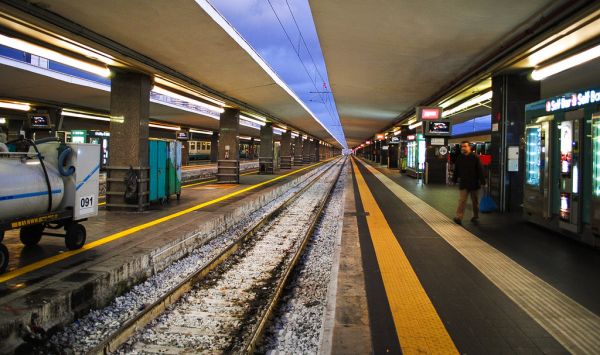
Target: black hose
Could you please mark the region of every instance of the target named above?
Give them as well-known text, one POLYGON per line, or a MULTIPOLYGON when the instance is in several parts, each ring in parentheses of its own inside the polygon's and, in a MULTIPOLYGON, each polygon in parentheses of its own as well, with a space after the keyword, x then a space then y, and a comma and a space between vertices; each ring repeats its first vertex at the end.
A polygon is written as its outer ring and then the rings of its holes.
POLYGON ((35 144, 41 144, 51 142, 61 142, 61 139, 57 137, 45 137, 47 138, 42 138, 38 140, 35 141, 35 144))
MULTIPOLYGON (((24 139, 19 139, 12 142, 15 142, 22 141, 28 144, 33 147, 36 152, 42 168, 43 170, 46 183, 48 192, 48 207, 47 211, 50 212, 52 211, 52 190, 50 181, 48 173, 44 163, 43 158, 36 144, 37 143, 32 140, 23 138, 24 139)), ((44 140, 39 140, 42 141, 44 140)))

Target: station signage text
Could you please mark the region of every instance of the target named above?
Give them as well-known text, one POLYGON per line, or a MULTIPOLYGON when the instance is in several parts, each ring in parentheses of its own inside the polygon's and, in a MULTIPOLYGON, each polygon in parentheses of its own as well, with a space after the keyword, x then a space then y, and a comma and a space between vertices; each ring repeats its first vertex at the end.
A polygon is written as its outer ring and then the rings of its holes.
POLYGON ((417 121, 422 121, 437 120, 441 118, 442 114, 442 108, 440 107, 417 107, 416 112, 417 110, 417 121))
POLYGON ((592 103, 600 103, 600 91, 590 90, 583 92, 560 97, 546 101, 546 111, 551 112, 583 106, 592 103))

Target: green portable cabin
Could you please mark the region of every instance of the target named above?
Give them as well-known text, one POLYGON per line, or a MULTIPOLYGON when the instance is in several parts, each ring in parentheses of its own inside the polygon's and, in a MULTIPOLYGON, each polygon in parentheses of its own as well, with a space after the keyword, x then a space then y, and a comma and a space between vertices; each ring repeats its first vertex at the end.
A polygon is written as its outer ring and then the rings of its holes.
POLYGON ((149 140, 149 165, 150 169, 149 176, 149 202, 161 201, 162 202, 166 201, 171 195, 176 195, 179 199, 181 191, 181 142, 174 141, 154 140, 149 140))

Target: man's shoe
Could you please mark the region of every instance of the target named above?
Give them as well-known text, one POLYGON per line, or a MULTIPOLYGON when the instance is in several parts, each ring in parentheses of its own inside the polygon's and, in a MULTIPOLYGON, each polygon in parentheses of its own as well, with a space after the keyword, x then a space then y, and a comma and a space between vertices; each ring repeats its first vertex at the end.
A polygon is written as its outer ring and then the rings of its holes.
POLYGON ((461 219, 460 219, 456 217, 452 220, 457 224, 460 225, 462 225, 462 223, 461 219))
POLYGON ((471 217, 471 222, 474 224, 478 224, 479 222, 479 217, 473 217, 472 219, 471 217))

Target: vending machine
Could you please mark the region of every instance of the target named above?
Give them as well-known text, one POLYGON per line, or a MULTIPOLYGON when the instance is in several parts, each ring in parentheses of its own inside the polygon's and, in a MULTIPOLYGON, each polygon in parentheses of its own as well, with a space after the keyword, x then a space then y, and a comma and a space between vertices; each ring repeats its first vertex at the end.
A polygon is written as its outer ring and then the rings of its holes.
POLYGON ((583 110, 566 112, 565 116, 565 120, 558 125, 559 131, 560 159, 559 193, 560 193, 559 227, 566 230, 576 233, 580 232, 581 223, 580 212, 581 207, 580 190, 581 183, 580 164, 581 122, 584 115, 583 110))
POLYGON ((524 178, 524 217, 528 220, 585 243, 596 246, 600 244, 600 89, 584 89, 579 91, 566 93, 562 95, 545 99, 526 105, 525 110, 526 125, 525 136, 525 164, 526 170, 524 178))
POLYGON ((592 137, 591 135, 592 142, 591 147, 592 145, 592 217, 591 219, 592 229, 596 234, 600 234, 600 112, 599 112, 592 115, 591 125, 592 127, 592 137))
POLYGON ((552 216, 552 188, 551 184, 552 152, 552 132, 553 116, 539 117, 535 124, 526 126, 525 137, 525 172, 524 203, 523 207, 525 216, 529 219, 550 219, 552 216))

